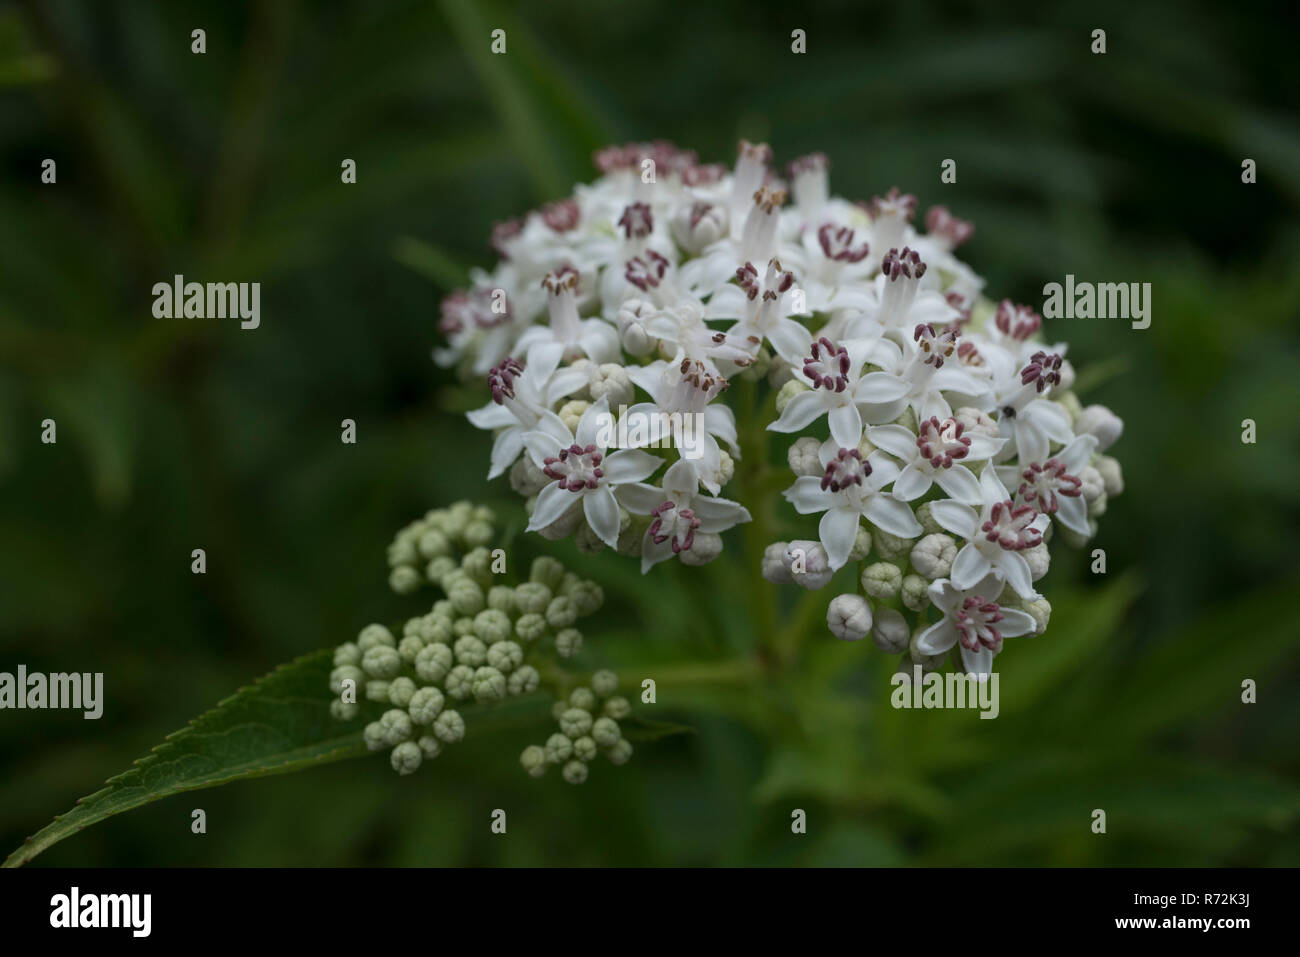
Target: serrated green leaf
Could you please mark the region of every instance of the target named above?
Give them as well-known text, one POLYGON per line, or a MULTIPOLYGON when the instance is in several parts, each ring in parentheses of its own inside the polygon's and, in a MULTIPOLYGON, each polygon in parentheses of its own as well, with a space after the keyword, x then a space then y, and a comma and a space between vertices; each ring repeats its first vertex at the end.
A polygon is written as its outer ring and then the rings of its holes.
POLYGON ((106 787, 78 801, 77 806, 35 834, 5 860, 3 867, 21 866, 52 845, 108 817, 181 792, 209 788, 238 779, 285 773, 367 754, 359 728, 335 720, 329 712, 328 678, 332 665, 332 652, 324 650, 296 659, 241 690, 166 739, 130 769, 106 782, 106 787))

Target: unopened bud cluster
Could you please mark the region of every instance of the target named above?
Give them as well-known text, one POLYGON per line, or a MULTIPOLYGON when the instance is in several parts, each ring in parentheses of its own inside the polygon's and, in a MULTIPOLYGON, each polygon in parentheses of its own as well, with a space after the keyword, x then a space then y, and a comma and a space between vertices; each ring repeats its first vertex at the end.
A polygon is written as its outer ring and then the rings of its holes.
POLYGON ((588 764, 602 754, 617 766, 626 763, 632 755, 632 745, 623 735, 619 722, 630 714, 631 706, 627 698, 617 695, 618 679, 613 671, 601 670, 592 675, 590 685, 576 688, 566 698, 556 702, 551 710, 559 728, 541 745, 529 745, 520 756, 521 765, 532 776, 541 778, 552 765, 558 767, 564 780, 572 784, 582 784, 588 776, 588 764))
POLYGON ((467 715, 508 698, 537 691, 541 678, 538 665, 575 656, 584 641, 577 622, 597 611, 605 599, 600 586, 565 569, 556 559, 543 556, 533 561, 527 581, 507 585, 504 551, 488 549, 496 537, 495 517, 488 508, 460 502, 450 508, 435 510, 400 531, 389 548, 390 582, 395 591, 408 595, 428 583, 443 592, 426 613, 407 620, 398 634, 381 624, 366 625, 356 638, 337 647, 330 682, 333 716, 348 721, 370 712, 378 715, 364 727, 364 740, 371 750, 389 750, 393 769, 407 775, 465 736, 467 715))

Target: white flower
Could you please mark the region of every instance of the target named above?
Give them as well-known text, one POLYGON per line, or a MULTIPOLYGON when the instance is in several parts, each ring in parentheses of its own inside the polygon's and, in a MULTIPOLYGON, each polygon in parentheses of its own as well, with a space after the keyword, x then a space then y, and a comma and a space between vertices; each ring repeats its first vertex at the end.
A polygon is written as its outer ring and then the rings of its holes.
POLYGON ((1040 597, 1033 588, 1030 566, 1020 552, 1041 543, 1041 533, 1050 519, 1028 505, 1016 505, 991 466, 986 466, 981 475, 982 509, 978 515, 970 506, 953 500, 930 502, 932 518, 940 525, 965 541, 952 564, 951 577, 954 586, 960 589, 970 588, 991 573, 1011 586, 1017 594, 1027 599, 1040 597))
POLYGON ((1093 435, 1085 434, 1077 437, 1045 462, 1021 460, 1022 465, 997 467, 998 475, 1008 488, 1017 487, 1016 500, 1056 519, 1058 523, 1081 536, 1090 537, 1091 531, 1087 519, 1087 509, 1082 486, 1082 476, 1098 441, 1093 435))
POLYGON ((699 494, 699 480, 690 460, 682 459, 672 465, 663 476, 662 488, 642 483, 621 485, 615 493, 618 502, 631 513, 654 516, 643 538, 641 554, 643 574, 658 563, 691 550, 697 535, 715 534, 752 519, 747 510, 735 502, 699 494))
POLYGON ((520 337, 516 347, 520 351, 527 351, 534 343, 553 342, 562 346, 564 357, 571 360, 583 355, 597 363, 610 362, 618 358, 620 352, 618 335, 615 327, 601 319, 580 319, 577 302, 579 274, 572 266, 565 266, 549 274, 541 281, 546 291, 550 320, 549 326, 532 326, 520 337))
POLYGON ((1001 375, 995 404, 999 417, 1000 434, 1008 440, 998 455, 998 459, 1006 459, 1016 454, 1021 462, 1044 461, 1048 458, 1052 442, 1064 445, 1074 438, 1068 413, 1064 407, 1046 397, 1051 388, 1060 383, 1060 371, 1063 360, 1059 354, 1049 354, 1041 350, 1034 353, 1017 374, 1012 366, 1011 376, 1001 375))
POLYGON ((882 371, 861 376, 862 353, 872 345, 864 340, 853 340, 838 346, 824 336, 812 344, 810 356, 804 359, 801 376, 812 388, 791 398, 776 421, 768 425, 769 430, 780 432, 800 432, 823 414, 827 415, 831 436, 841 448, 856 448, 862 439, 863 419, 858 404, 876 405, 901 400, 906 395, 907 385, 882 371))
POLYGON ((982 500, 979 481, 965 464, 989 460, 1005 441, 976 433, 966 435, 964 426, 954 418, 932 417, 920 422, 917 434, 899 425, 876 426, 867 429, 866 436, 874 445, 900 460, 904 465, 892 488, 894 496, 904 501, 911 501, 924 495, 937 483, 949 497, 969 505, 978 505, 982 500))
POLYGON ((923 322, 901 338, 902 346, 891 336, 883 336, 867 343, 863 350, 865 360, 881 369, 870 375, 879 378, 878 394, 890 394, 890 399, 870 401, 863 409, 863 415, 872 423, 884 423, 893 420, 910 407, 919 421, 935 417, 944 420, 952 416, 952 406, 944 393, 951 393, 960 399, 962 405, 980 405, 989 389, 958 362, 949 361, 956 355, 958 335, 951 326, 942 328, 923 322))
POLYGON ((776 353, 791 363, 800 363, 808 353, 811 345, 811 335, 805 326, 790 317, 790 292, 794 284, 794 274, 783 270, 777 259, 771 259, 762 278, 752 263, 747 262, 735 272, 738 284, 727 284, 714 293, 707 306, 706 316, 710 318, 738 317, 739 321, 727 331, 728 339, 756 355, 762 341, 768 341, 776 353))
POLYGON ((1000 607, 996 600, 1002 589, 1001 581, 991 574, 963 589, 946 579, 934 582, 929 588, 930 601, 943 613, 943 618, 920 633, 915 642, 917 650, 928 656, 943 656, 955 645, 960 645, 960 653, 967 672, 982 678, 991 673, 994 656, 1001 650, 1003 638, 1034 633, 1035 627, 1034 618, 1022 611, 1000 607))
POLYGON ((488 382, 493 402, 468 413, 467 417, 472 424, 481 429, 500 430, 493 443, 488 479, 498 477, 515 462, 524 446, 523 437, 529 431, 545 431, 562 440, 568 431, 552 408, 561 399, 582 388, 586 383, 587 376, 584 370, 571 368, 558 369, 563 347, 556 343, 540 343, 529 351, 525 363, 508 357, 488 374, 488 382))
POLYGON ((574 433, 558 438, 549 432, 534 431, 524 434, 523 440, 534 463, 553 481, 539 492, 527 530, 534 531, 552 525, 580 504, 588 525, 610 548, 616 548, 621 521, 613 489, 620 485, 644 480, 662 464, 662 460, 641 450, 629 449, 606 455, 607 444, 599 444, 612 432, 607 400, 602 398, 584 412, 574 433))
POLYGON ((856 540, 861 518, 865 518, 888 533, 905 538, 919 536, 923 530, 906 504, 881 490, 898 475, 898 467, 882 454, 874 453, 865 462, 856 447, 851 449, 840 448, 833 456, 823 451, 824 476, 800 476, 784 494, 800 514, 825 512, 819 524, 819 537, 826 551, 831 569, 838 569, 845 564, 856 540))

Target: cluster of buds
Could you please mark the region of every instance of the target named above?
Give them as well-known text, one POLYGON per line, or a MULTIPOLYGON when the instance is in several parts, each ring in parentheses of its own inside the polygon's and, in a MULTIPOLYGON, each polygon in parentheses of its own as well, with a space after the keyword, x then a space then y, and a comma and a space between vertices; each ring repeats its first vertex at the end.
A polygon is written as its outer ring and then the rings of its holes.
POLYGON ((618 722, 630 715, 631 705, 627 698, 617 695, 618 679, 614 671, 602 670, 592 674, 590 685, 576 688, 564 699, 556 701, 551 711, 559 727, 542 745, 532 745, 525 748, 520 757, 521 766, 532 776, 541 777, 551 765, 560 766, 563 779, 572 784, 581 784, 587 779, 589 763, 602 753, 614 764, 621 765, 630 759, 633 749, 631 743, 625 738, 618 722))
MULTIPOLYGON (((398 635, 383 624, 370 624, 335 650, 330 682, 332 715, 344 721, 374 714, 363 733, 370 750, 389 750, 393 769, 407 775, 465 736, 466 716, 510 698, 534 693, 558 660, 573 658, 583 646, 583 636, 576 623, 599 610, 605 597, 600 586, 565 569, 556 559, 544 556, 532 561, 527 581, 508 584, 503 551, 487 548, 497 535, 491 510, 460 502, 450 508, 434 510, 400 531, 389 548, 392 587, 400 594, 410 594, 424 584, 435 586, 444 594, 425 613, 406 620, 398 635)), ((614 745, 603 724, 596 740, 608 749, 614 745)), ((613 690, 600 672, 599 689, 613 690)))
POLYGON ((823 588, 848 562, 858 563, 861 589, 833 601, 828 620, 841 638, 866 636, 930 668, 947 656, 972 673, 986 674, 1004 636, 1043 630, 1047 603, 1033 586, 1047 571, 1052 526, 1075 547, 1096 533, 1096 520, 1122 485, 1118 463, 1105 454, 1123 425, 1107 408, 1079 404, 1066 344, 1044 340, 1042 319, 1032 307, 984 297, 984 282, 956 253, 975 231, 945 207, 933 207, 916 229, 917 198, 894 187, 869 200, 851 201, 830 193, 828 157, 818 153, 795 159, 777 176, 770 146, 742 141, 733 169, 700 164, 695 153, 660 141, 610 148, 597 155, 601 177, 560 201, 515 221, 495 235, 501 262, 447 302, 447 343, 434 356, 485 382, 491 400, 468 416, 475 426, 495 433, 488 478, 505 475, 526 501, 530 529, 552 540, 572 536, 581 550, 638 555, 643 572, 666 559, 701 565, 720 554, 724 533, 766 503, 732 501, 723 490, 744 467, 728 385, 748 380, 759 393, 776 392, 770 431, 797 436, 789 452, 794 481, 784 496, 799 514, 819 514, 816 540, 773 543, 763 569, 770 579, 823 588))

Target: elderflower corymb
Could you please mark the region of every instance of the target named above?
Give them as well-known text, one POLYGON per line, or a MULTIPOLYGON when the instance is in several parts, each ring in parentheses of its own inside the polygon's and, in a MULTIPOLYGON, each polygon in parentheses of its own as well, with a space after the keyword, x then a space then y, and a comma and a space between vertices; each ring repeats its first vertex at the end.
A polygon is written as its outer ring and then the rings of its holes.
MULTIPOLYGON (((983 279, 958 256, 976 229, 943 206, 932 207, 917 228, 917 198, 895 187, 859 202, 834 195, 825 154, 794 158, 778 176, 769 145, 741 142, 733 168, 702 162, 693 152, 659 141, 609 147, 596 154, 597 179, 492 232, 500 261, 442 304, 445 343, 435 358, 469 376, 485 376, 489 401, 470 418, 495 435, 485 470, 491 478, 504 474, 531 506, 528 528, 550 539, 573 536, 584 553, 604 548, 639 557, 643 574, 670 557, 698 566, 727 551, 731 529, 769 506, 728 489, 739 475, 752 494, 769 493, 767 449, 750 462, 754 434, 788 435, 791 478, 784 496, 797 515, 818 515, 815 541, 763 543, 762 578, 814 590, 841 580, 827 623, 841 637, 874 636, 880 647, 920 657, 929 669, 948 652, 957 667, 984 666, 1020 621, 1005 608, 1044 600, 1033 585, 1048 573, 1051 549, 1091 538, 1110 498, 1124 487, 1117 462, 1105 453, 1122 432, 1121 420, 1105 407, 1079 403, 1066 344, 1045 339, 1042 318, 1030 306, 985 298, 983 279), (969 626, 983 653, 946 640, 952 594, 981 599, 967 617, 1002 615, 1000 630, 969 626), (666 425, 657 433, 634 430, 646 420, 666 425), (732 403, 737 382, 746 382, 745 402, 732 403)), ((521 590, 485 600, 516 617, 511 637, 528 647, 548 628, 562 657, 577 653, 582 635, 568 626, 569 610, 521 590)), ((339 660, 383 681, 394 665, 371 641, 339 660)), ((480 583, 452 578, 448 594, 458 615, 481 610, 480 583)), ((505 675, 514 653, 499 652, 488 665, 505 675)), ((446 553, 436 538, 428 543, 429 568, 446 553)), ((399 561, 394 587, 417 588, 399 561)))

